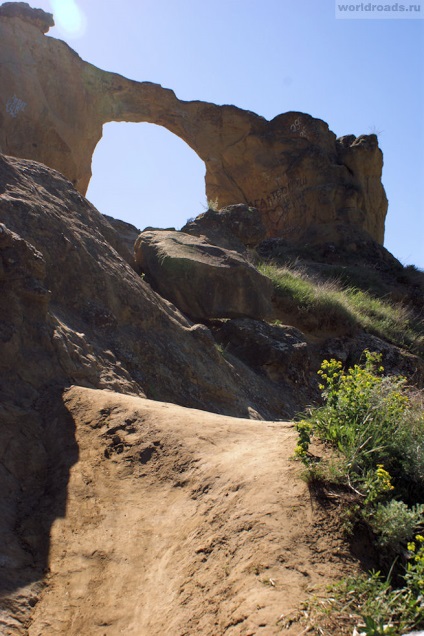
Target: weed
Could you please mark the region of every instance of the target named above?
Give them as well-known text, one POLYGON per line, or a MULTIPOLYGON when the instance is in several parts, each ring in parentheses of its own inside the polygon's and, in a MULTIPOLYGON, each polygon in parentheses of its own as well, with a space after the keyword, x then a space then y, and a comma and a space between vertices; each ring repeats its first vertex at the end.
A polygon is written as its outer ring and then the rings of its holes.
POLYGON ((330 588, 330 593, 325 602, 314 601, 309 608, 318 624, 330 616, 333 623, 351 625, 348 633, 353 634, 371 636, 396 636, 407 633, 413 628, 422 626, 424 622, 424 608, 420 595, 423 572, 421 547, 415 552, 411 552, 411 558, 404 577, 405 585, 398 589, 393 588, 390 581, 390 577, 383 577, 380 572, 376 571, 351 577, 330 588))
POLYGON ((215 343, 214 345, 216 350, 219 354, 223 356, 224 355, 226 350, 223 345, 219 343, 215 343))
POLYGON ((379 503, 367 516, 368 521, 372 529, 378 538, 377 540, 380 547, 391 552, 400 553, 408 541, 423 524, 424 506, 419 504, 409 507, 402 501, 392 500, 386 503, 379 503))
POLYGON ((208 210, 211 210, 216 212, 219 211, 218 197, 214 199, 208 199, 207 202, 208 210))

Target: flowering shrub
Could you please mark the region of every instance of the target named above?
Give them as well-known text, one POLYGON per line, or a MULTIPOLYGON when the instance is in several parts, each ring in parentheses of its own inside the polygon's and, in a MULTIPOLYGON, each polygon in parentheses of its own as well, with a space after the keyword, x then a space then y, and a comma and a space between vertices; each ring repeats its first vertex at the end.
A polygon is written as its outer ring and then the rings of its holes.
POLYGON ((407 389, 405 377, 384 377, 380 354, 366 352, 364 365, 355 365, 345 372, 340 361, 326 359, 318 372, 321 381, 320 386, 324 402, 324 407, 312 409, 307 416, 297 424, 299 439, 295 454, 308 465, 310 459, 308 451, 310 441, 314 435, 337 448, 343 465, 341 469, 347 483, 353 486, 364 498, 364 504, 370 505, 395 497, 400 498, 411 504, 424 502, 424 419, 421 405, 416 405, 407 389))
POLYGON ((407 389, 404 377, 384 377, 380 355, 366 351, 364 365, 356 365, 345 371, 340 361, 326 359, 318 372, 324 406, 313 409, 297 424, 298 438, 295 454, 307 467, 311 478, 331 479, 331 472, 325 469, 325 460, 317 463, 308 450, 314 436, 335 448, 338 467, 337 478, 357 494, 349 515, 352 526, 358 519, 366 523, 374 534, 376 547, 393 563, 404 563, 403 586, 393 590, 389 577, 385 579, 377 572, 345 581, 343 590, 331 600, 336 606, 339 601, 345 611, 347 607, 351 616, 357 616, 359 633, 374 636, 381 634, 402 634, 404 629, 424 625, 424 536, 415 532, 424 527, 424 423, 422 403, 407 389))
MULTIPOLYGON (((410 558, 408 562, 405 577, 404 577, 408 588, 421 602, 423 605, 424 589, 424 537, 421 535, 416 535, 414 541, 408 543, 407 547, 410 553, 410 558)), ((422 612, 424 615, 424 604, 422 607, 422 612)))

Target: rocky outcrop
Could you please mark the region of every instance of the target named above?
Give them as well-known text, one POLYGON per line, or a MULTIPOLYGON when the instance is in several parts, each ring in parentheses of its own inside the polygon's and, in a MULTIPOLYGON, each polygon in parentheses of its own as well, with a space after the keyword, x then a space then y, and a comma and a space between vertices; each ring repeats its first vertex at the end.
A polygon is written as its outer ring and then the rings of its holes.
POLYGON ((105 218, 79 194, 62 175, 37 162, 0 156, 0 491, 2 495, 0 505, 0 623, 11 634, 27 634, 23 626, 40 593, 49 551, 50 525, 65 513, 67 486, 70 468, 78 459, 74 424, 64 409, 61 394, 70 384, 153 398, 206 410, 251 418, 277 418, 291 409, 284 388, 273 385, 235 358, 228 361, 218 349, 211 332, 206 326, 192 323, 167 301, 153 291, 125 260, 128 250, 105 218))
POLYGON ((172 302, 185 314, 195 320, 204 321, 216 318, 231 318, 247 316, 253 318, 265 319, 272 314, 271 298, 273 291, 271 281, 260 273, 241 255, 236 252, 212 245, 204 239, 181 232, 165 231, 146 231, 140 234, 135 245, 135 259, 137 268, 146 275, 147 279, 160 294, 172 302))
POLYGON ((205 237, 211 244, 230 249, 245 253, 247 247, 254 247, 261 243, 266 237, 266 230, 260 212, 256 209, 243 204, 239 204, 226 207, 219 210, 209 209, 195 218, 188 221, 181 231, 192 235, 205 237))
MULTIPOLYGON (((241 393, 234 383, 239 384, 240 378, 217 352, 212 336, 206 327, 194 325, 166 300, 157 294, 126 262, 127 250, 116 233, 103 216, 80 195, 59 173, 31 161, 0 157, 0 224, 2 302, 1 331, 2 352, 0 359, 3 371, 1 387, 5 394, 33 400, 35 391, 52 383, 61 386, 74 382, 88 386, 144 395, 189 406, 227 412, 236 415, 248 414, 248 408, 262 409, 252 401, 250 377, 241 393)), ((263 402, 264 416, 271 413, 273 402, 276 415, 282 402, 270 394, 263 402)), ((254 268, 245 264, 245 270, 254 272, 263 281, 254 268)), ((183 234, 188 240, 199 241, 183 234)))
MULTIPOLYGON (((325 122, 300 112, 287 112, 269 121, 251 112, 231 106, 220 106, 210 103, 179 100, 172 91, 150 82, 136 82, 99 69, 85 62, 64 43, 44 35, 39 16, 19 2, 16 7, 0 14, 1 63, 0 68, 0 150, 4 153, 37 160, 55 168, 68 177, 83 195, 86 191, 91 175, 91 158, 102 133, 102 125, 110 121, 148 122, 163 126, 184 140, 206 164, 206 196, 220 207, 241 203, 258 208, 268 237, 284 237, 292 243, 307 242, 337 241, 344 228, 355 228, 379 242, 383 242, 387 200, 381 181, 382 155, 375 135, 361 136, 348 135, 338 140, 325 122)), ((49 24, 48 16, 42 24, 49 24)))
POLYGON ((118 235, 123 245, 127 250, 126 254, 121 253, 130 265, 134 267, 134 245, 141 231, 131 224, 118 219, 116 219, 108 215, 102 215, 113 228, 118 235))
POLYGON ((300 412, 311 398, 319 399, 317 384, 314 379, 311 367, 310 347, 302 332, 295 328, 246 318, 222 321, 213 327, 214 336, 224 349, 226 353, 234 355, 258 373, 268 378, 282 389, 285 387, 291 397, 290 406, 294 413, 300 412))
POLYGON ((49 31, 50 27, 54 26, 54 22, 53 15, 40 9, 31 8, 28 3, 22 2, 5 2, 0 7, 0 18, 6 17, 7 18, 17 18, 36 27, 44 34, 49 31))

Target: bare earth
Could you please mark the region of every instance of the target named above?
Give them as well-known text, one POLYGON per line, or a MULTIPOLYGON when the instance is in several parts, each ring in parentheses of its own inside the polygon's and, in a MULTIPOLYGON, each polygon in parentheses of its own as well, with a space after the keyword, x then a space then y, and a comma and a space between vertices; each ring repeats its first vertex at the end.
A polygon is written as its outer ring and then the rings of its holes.
POLYGON ((296 436, 292 423, 243 420, 110 392, 74 387, 64 394, 65 405, 75 421, 79 458, 69 476, 66 516, 53 523, 46 588, 35 608, 28 635, 113 636, 120 634, 139 636, 215 636, 300 634, 306 626, 291 622, 303 600, 345 571, 350 561, 336 532, 331 533, 331 524, 311 500, 307 485, 299 478, 300 466, 291 460, 296 436))

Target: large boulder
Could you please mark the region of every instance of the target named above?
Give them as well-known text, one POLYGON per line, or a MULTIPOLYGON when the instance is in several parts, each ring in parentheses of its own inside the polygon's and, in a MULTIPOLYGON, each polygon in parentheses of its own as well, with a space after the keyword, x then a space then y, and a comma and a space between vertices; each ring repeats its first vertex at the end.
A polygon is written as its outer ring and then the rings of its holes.
POLYGON ((232 318, 245 316, 253 318, 267 319, 272 313, 271 299, 273 290, 270 280, 261 274, 239 253, 209 244, 205 239, 189 235, 182 232, 163 230, 165 231, 146 231, 141 233, 135 244, 135 256, 136 266, 146 275, 147 279, 160 294, 172 302, 184 313, 193 319, 205 321, 215 318, 232 318))
POLYGON ((243 204, 236 204, 217 210, 211 208, 194 219, 188 221, 181 231, 192 235, 205 237, 211 243, 227 249, 231 249, 244 253, 248 247, 254 247, 263 241, 266 236, 266 231, 260 212, 256 209, 243 204))
POLYGON ((91 175, 91 159, 105 123, 111 121, 148 122, 163 126, 185 141, 204 162, 207 200, 216 201, 218 208, 240 203, 258 208, 268 237, 282 236, 292 243, 304 243, 311 233, 319 242, 322 231, 326 240, 337 241, 340 227, 359 228, 379 243, 383 242, 387 200, 381 181, 383 160, 376 135, 361 136, 347 135, 338 140, 325 122, 300 112, 287 112, 269 121, 254 113, 229 105, 221 106, 200 101, 182 101, 170 90, 149 82, 137 82, 99 69, 83 60, 63 42, 43 35, 51 19, 48 14, 44 20, 24 3, 16 3, 15 8, 0 12, 0 86, 0 149, 3 153, 37 160, 57 169, 70 179, 81 193, 85 195, 91 175))

